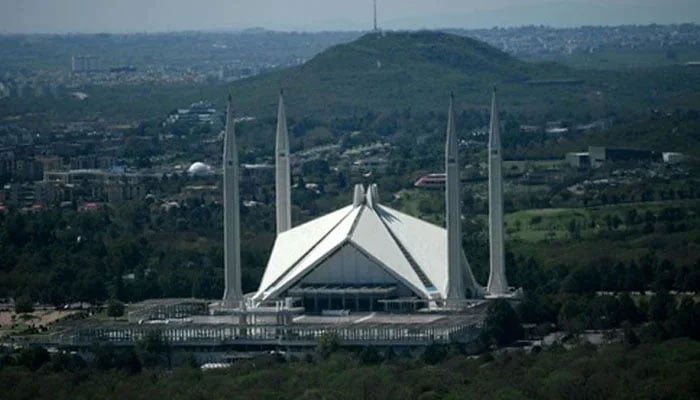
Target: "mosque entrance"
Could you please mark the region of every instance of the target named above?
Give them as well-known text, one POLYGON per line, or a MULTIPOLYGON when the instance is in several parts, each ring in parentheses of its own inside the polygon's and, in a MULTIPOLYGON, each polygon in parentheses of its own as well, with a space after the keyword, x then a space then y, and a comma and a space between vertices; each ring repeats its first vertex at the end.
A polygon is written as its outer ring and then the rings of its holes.
POLYGON ((325 311, 338 311, 345 310, 355 312, 362 312, 383 311, 384 307, 380 301, 397 298, 398 294, 398 289, 396 285, 326 285, 320 284, 312 285, 308 285, 298 286, 289 290, 288 295, 294 297, 300 298, 307 313, 322 313, 325 311))

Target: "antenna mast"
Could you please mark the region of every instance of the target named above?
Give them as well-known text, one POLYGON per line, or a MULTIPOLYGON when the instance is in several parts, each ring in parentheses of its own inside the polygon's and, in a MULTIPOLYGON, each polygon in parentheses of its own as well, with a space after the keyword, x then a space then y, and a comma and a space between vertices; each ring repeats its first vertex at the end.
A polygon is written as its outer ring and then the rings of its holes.
POLYGON ((374 0, 374 32, 376 32, 378 31, 377 22, 377 0, 374 0))

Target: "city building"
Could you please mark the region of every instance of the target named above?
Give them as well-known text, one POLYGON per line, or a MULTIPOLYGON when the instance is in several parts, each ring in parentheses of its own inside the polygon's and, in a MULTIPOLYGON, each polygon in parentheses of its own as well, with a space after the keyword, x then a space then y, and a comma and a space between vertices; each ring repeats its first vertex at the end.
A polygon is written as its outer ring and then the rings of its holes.
POLYGON ((36 205, 47 207, 60 204, 63 202, 72 200, 73 192, 73 185, 67 185, 57 182, 38 181, 36 182, 14 183, 9 183, 3 186, 0 190, 0 203, 16 208, 27 208, 36 205))
POLYGON ((681 154, 679 153, 662 153, 655 151, 647 150, 616 148, 611 148, 600 146, 589 146, 588 152, 571 152, 566 154, 565 159, 570 166, 576 168, 584 168, 589 167, 598 168, 609 162, 668 162, 673 163, 678 161, 680 157, 672 154, 681 154))
POLYGON ((104 185, 104 190, 107 203, 115 204, 135 200, 143 200, 148 193, 146 186, 138 181, 138 179, 122 179, 118 180, 113 180, 107 181, 104 185))
POLYGON ((686 161, 687 159, 686 155, 676 152, 663 152, 662 156, 664 163, 671 164, 676 164, 681 163, 686 161))
POLYGON ((425 175, 424 175, 417 179, 413 186, 420 188, 428 188, 432 189, 439 188, 445 188, 445 181, 446 177, 444 173, 434 173, 425 175))
POLYGON ((182 123, 188 125, 210 125, 215 123, 218 117, 216 108, 210 102, 200 101, 191 104, 189 108, 179 109, 174 113, 168 116, 166 120, 166 124, 182 123))
MULTIPOLYGON (((148 193, 148 187, 160 179, 163 175, 139 173, 127 173, 117 170, 111 171, 95 169, 79 169, 81 170, 58 171, 44 171, 43 184, 60 188, 61 195, 56 197, 55 202, 74 200, 83 202, 90 201, 117 203, 133 200, 143 200, 148 193)), ((50 201, 44 205, 53 205, 50 201)))
POLYGON ((590 159, 590 154, 587 152, 568 152, 565 158, 567 163, 574 168, 587 168, 591 166, 590 159))
POLYGON ((386 158, 382 157, 374 156, 376 157, 369 157, 356 160, 352 163, 352 167, 354 170, 365 171, 384 171, 389 163, 386 158))
POLYGON ((601 166, 607 162, 647 161, 648 162, 662 162, 662 154, 655 151, 617 148, 611 148, 599 146, 590 146, 588 150, 591 166, 595 168, 601 166))
POLYGON ((198 176, 209 175, 213 173, 213 168, 209 165, 198 161, 191 164, 187 169, 187 173, 192 176, 198 176))
POLYGON ((44 170, 44 164, 40 161, 36 160, 31 157, 25 157, 19 158, 12 152, 4 152, 0 154, 0 179, 10 180, 18 182, 37 181, 42 179, 44 170))
POLYGON ((98 57, 94 56, 82 55, 73 56, 71 60, 71 69, 73 73, 90 72, 94 72, 99 70, 99 61, 98 57))

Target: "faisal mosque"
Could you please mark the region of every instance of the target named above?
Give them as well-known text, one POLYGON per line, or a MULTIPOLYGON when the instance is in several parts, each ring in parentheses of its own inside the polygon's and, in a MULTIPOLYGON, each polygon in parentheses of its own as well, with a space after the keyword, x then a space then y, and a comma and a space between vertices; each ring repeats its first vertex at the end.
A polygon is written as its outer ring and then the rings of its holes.
POLYGON ((483 287, 475 280, 462 245, 459 154, 452 95, 449 102, 445 150, 445 186, 446 227, 437 226, 383 205, 377 185, 355 185, 352 204, 297 226, 292 223, 290 193, 290 161, 288 134, 283 93, 279 98, 275 156, 276 170, 276 240, 257 292, 243 295, 241 288, 238 165, 234 118, 230 98, 227 113, 224 150, 224 184, 225 292, 222 305, 227 308, 256 309, 282 302, 299 304, 308 313, 321 313, 331 310, 346 310, 350 312, 384 311, 392 309, 410 310, 459 308, 470 300, 515 296, 507 282, 504 263, 503 228, 503 191, 500 129, 495 89, 492 98, 489 140, 489 209, 490 273, 487 285, 483 287))

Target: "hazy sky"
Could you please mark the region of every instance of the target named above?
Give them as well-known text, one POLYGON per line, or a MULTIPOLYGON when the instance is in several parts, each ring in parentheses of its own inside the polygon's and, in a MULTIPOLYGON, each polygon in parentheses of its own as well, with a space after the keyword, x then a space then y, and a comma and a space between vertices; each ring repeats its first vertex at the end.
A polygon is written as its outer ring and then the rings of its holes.
MULTIPOLYGON (((187 30, 225 30, 258 27, 277 30, 364 30, 372 27, 372 0, 0 0, 0 32, 143 32, 187 30)), ((666 23, 683 22, 700 22, 700 0, 417 0, 379 0, 379 26, 390 29, 411 29, 445 27, 476 28, 533 24, 559 26, 666 23)))

